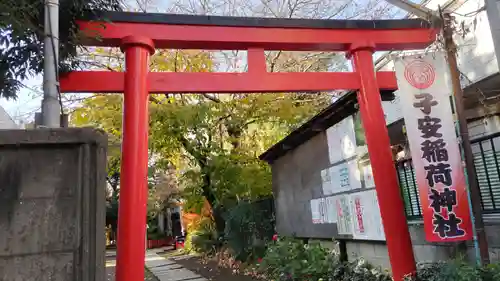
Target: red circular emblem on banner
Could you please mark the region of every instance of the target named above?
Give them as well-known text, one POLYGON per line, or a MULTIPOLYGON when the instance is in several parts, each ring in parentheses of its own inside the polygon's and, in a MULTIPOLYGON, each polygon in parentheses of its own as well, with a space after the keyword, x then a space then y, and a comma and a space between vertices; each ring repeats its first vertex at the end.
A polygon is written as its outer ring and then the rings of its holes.
POLYGON ((404 74, 406 80, 414 87, 418 89, 425 89, 430 87, 434 83, 435 77, 435 72, 434 67, 430 64, 422 60, 415 60, 406 66, 404 74))

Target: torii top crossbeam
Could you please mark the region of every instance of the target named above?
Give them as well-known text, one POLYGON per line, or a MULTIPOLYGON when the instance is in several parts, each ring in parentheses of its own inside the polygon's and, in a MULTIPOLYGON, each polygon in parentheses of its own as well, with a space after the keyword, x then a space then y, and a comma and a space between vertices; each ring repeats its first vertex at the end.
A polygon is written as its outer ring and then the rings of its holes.
POLYGON ((147 190, 148 142, 148 94, 160 92, 176 93, 271 92, 316 91, 343 89, 358 91, 358 101, 367 142, 394 280, 400 281, 408 274, 415 273, 415 262, 402 201, 390 150, 390 144, 380 97, 380 89, 394 90, 398 86, 393 72, 373 72, 373 51, 418 49, 425 48, 435 40, 437 30, 431 28, 427 22, 420 20, 377 20, 373 21, 274 19, 196 16, 114 12, 101 15, 108 21, 100 21, 89 18, 79 22, 80 28, 89 35, 83 42, 89 46, 121 47, 125 54, 126 72, 96 71, 73 72, 61 77, 61 92, 124 92, 124 104, 120 204, 118 222, 118 250, 116 279, 120 281, 134 281, 143 280, 147 190), (148 58, 156 49, 248 50, 248 73, 191 73, 149 72, 148 58), (292 73, 269 73, 266 68, 264 50, 303 51, 327 51, 346 52, 353 63, 354 72, 292 73))
MULTIPOLYGON (((81 30, 90 35, 83 41, 85 45, 94 46, 121 47, 123 38, 132 35, 139 35, 152 39, 155 48, 172 49, 236 50, 248 50, 248 73, 150 73, 148 91, 178 93, 241 92, 245 93, 268 92, 320 91, 341 89, 348 90, 358 90, 360 85, 359 76, 352 72, 299 73, 267 73, 263 50, 302 51, 334 51, 347 52, 354 46, 372 45, 376 51, 393 50, 420 49, 429 45, 435 39, 436 31, 429 28, 429 23, 420 19, 400 20, 320 20, 224 17, 212 16, 180 15, 137 13, 108 12, 101 16, 112 22, 88 20, 79 22, 81 30)), ((74 72, 60 80, 62 92, 123 92, 123 74, 116 72, 74 72), (82 79, 88 80, 85 84, 81 83, 82 79)), ((377 77, 379 88, 386 90, 393 90, 397 88, 394 74, 390 72, 379 72, 377 77)))
POLYGON ((327 20, 305 19, 248 18, 212 16, 137 13, 107 12, 102 15, 112 23, 86 21, 80 23, 80 29, 99 30, 102 38, 88 41, 85 43, 97 46, 121 46, 121 39, 129 35, 140 34, 152 39, 156 48, 167 49, 239 50, 258 48, 269 50, 298 51, 348 51, 350 44, 373 42, 376 46, 376 51, 388 50, 419 49, 427 47, 435 38, 435 31, 431 29, 429 23, 420 19, 390 20, 327 20), (106 27, 103 31, 102 24, 106 27))

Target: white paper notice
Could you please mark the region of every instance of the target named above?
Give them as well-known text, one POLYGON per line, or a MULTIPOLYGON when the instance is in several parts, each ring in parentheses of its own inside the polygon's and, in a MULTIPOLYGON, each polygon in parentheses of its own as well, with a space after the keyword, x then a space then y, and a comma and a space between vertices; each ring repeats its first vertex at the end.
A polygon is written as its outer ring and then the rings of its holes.
POLYGON ((327 212, 327 223, 337 223, 337 215, 335 203, 335 197, 332 196, 330 197, 325 198, 326 202, 327 212))
POLYGON ((333 185, 330 173, 330 169, 329 168, 321 171, 322 185, 323 194, 326 195, 328 195, 333 194, 334 190, 333 189, 333 185))
POLYGON ((333 164, 338 162, 352 157, 356 155, 356 148, 357 148, 355 135, 354 124, 352 116, 349 116, 326 130, 329 154, 330 164, 333 164))
POLYGON ((382 222, 375 190, 370 190, 352 194, 350 203, 352 212, 353 228, 353 239, 376 240, 383 241, 385 238, 382 222))
POLYGON ((340 195, 334 197, 335 204, 337 215, 337 226, 338 234, 343 235, 353 235, 352 223, 352 219, 350 203, 350 195, 340 195))
POLYGON ((355 159, 353 160, 339 164, 329 168, 328 170, 330 182, 323 182, 323 191, 324 195, 330 195, 361 188, 360 172, 357 165, 357 161, 355 159))
POLYGON ((312 223, 314 224, 318 224, 322 221, 320 209, 320 200, 316 199, 312 199, 310 202, 312 219, 312 223))
POLYGON ((365 184, 365 188, 373 188, 375 187, 375 183, 373 177, 372 168, 370 164, 368 164, 363 166, 363 176, 365 184))

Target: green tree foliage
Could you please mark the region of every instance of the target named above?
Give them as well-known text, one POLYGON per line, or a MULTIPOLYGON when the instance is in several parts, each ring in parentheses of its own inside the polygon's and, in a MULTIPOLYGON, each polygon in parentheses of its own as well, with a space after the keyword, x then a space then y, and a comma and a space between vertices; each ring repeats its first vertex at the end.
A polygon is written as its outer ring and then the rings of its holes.
POLYGON ((227 246, 236 260, 245 262, 251 260, 255 260, 263 256, 266 250, 266 243, 271 240, 275 232, 275 219, 273 202, 273 198, 272 197, 261 200, 250 202, 241 202, 226 213, 225 241, 227 246))
MULTIPOLYGON (((33 75, 41 73, 43 69, 44 10, 44 1, 36 0, 1 0, 0 5, 0 97, 11 98, 16 98, 18 90, 22 85, 21 81, 33 75)), ((120 0, 60 0, 60 47, 59 51, 60 57, 60 71, 67 71, 78 66, 81 62, 76 59, 79 34, 75 20, 88 10, 120 10, 120 0)))
MULTIPOLYGON (((303 94, 297 93, 255 94, 220 94, 184 95, 162 94, 152 95, 150 99, 150 151, 158 160, 158 165, 173 167, 179 172, 185 206, 192 210, 201 210, 204 196, 213 208, 217 227, 221 234, 224 230, 224 222, 222 213, 242 200, 251 200, 268 196, 272 193, 270 171, 268 165, 258 160, 258 155, 329 103, 330 95, 322 93, 303 94)), ((117 140, 121 138, 121 113, 122 95, 96 95, 84 101, 72 114, 72 120, 75 125, 92 125, 103 129, 113 135, 113 139, 117 140)), ((151 71, 160 71, 209 72, 215 69, 213 54, 207 52, 181 51, 159 51, 151 60, 151 71)), ((95 57, 99 57, 102 50, 97 50, 95 57)))

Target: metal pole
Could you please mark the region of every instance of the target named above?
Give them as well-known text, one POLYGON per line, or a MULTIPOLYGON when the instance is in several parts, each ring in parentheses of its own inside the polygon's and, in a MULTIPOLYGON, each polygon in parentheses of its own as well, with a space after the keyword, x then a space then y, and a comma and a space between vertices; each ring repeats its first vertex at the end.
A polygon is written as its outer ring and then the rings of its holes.
POLYGON ((393 161, 388 133, 381 102, 380 93, 376 79, 372 57, 374 48, 370 46, 353 46, 350 52, 353 62, 354 70, 360 75, 361 87, 358 93, 358 101, 360 108, 362 123, 365 131, 366 139, 376 187, 378 202, 382 219, 392 271, 395 281, 400 281, 409 275, 415 275, 416 267, 413 250, 404 208, 404 204, 400 194, 400 190, 393 161))
POLYGON ((126 69, 125 75, 123 121, 122 160, 120 178, 121 185, 120 190, 118 226, 116 280, 123 281, 133 281, 144 280, 145 242, 146 237, 147 193, 148 158, 148 83, 147 85, 149 55, 154 53, 153 43, 150 39, 137 36, 130 36, 123 39, 122 48, 125 54, 126 69))
POLYGON ((456 52, 457 48, 453 38, 453 28, 451 15, 446 12, 443 16, 443 29, 444 45, 446 50, 455 102, 456 114, 458 121, 460 137, 465 160, 465 165, 469 187, 470 198, 476 234, 479 247, 480 256, 482 264, 488 264, 490 260, 489 255, 488 244, 484 227, 484 223, 482 215, 480 191, 475 168, 465 113, 463 93, 460 81, 460 74, 456 57, 456 52))
POLYGON ((42 103, 42 126, 54 128, 60 127, 60 116, 59 89, 57 74, 58 70, 59 32, 59 0, 45 0, 45 4, 44 8, 45 12, 45 23, 44 30, 45 34, 44 43, 44 56, 43 91, 44 93, 42 103))

